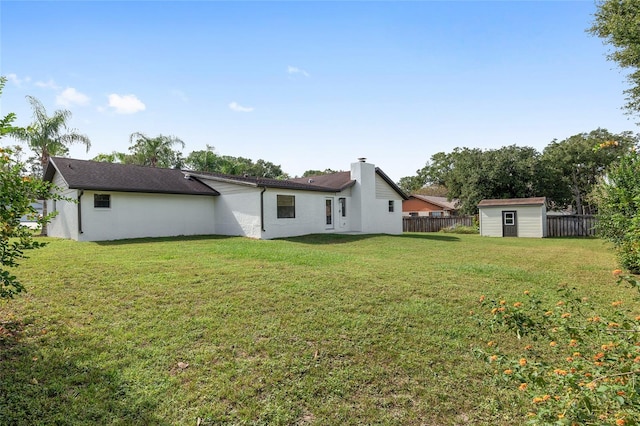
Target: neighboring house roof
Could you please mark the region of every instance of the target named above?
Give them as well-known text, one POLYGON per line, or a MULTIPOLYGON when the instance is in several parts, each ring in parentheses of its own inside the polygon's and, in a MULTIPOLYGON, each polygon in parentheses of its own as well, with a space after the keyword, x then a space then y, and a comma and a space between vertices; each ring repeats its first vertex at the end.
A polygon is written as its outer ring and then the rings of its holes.
POLYGON ((531 198, 524 198, 502 199, 486 199, 481 201, 477 207, 507 206, 521 206, 542 205, 546 204, 546 197, 533 197, 531 198))
POLYGON ((43 179, 51 182, 56 171, 60 174, 70 189, 77 189, 105 191, 136 192, 174 194, 203 195, 215 196, 221 194, 196 179, 188 178, 181 170, 175 169, 157 168, 144 166, 83 160, 59 157, 51 157, 43 179))
POLYGON ((447 197, 431 196, 422 195, 416 194, 411 194, 408 198, 413 198, 427 202, 443 208, 445 210, 456 210, 457 208, 456 203, 457 205, 457 200, 453 200, 449 201, 447 197))

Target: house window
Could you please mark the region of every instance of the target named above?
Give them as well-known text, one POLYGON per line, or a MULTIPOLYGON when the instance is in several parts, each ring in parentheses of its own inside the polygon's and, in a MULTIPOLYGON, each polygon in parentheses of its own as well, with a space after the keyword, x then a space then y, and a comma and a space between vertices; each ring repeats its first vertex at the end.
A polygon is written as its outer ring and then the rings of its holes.
POLYGON ((56 212, 57 210, 57 201, 58 200, 54 199, 52 205, 52 212, 56 212))
POLYGON ((417 217, 419 216, 418 212, 409 212, 409 216, 412 217, 417 217))
POLYGON ((390 212, 394 212, 394 200, 389 200, 388 203, 388 211, 390 212))
POLYGON ((277 195, 277 218, 295 218, 295 196, 285 195, 277 195))
POLYGON ((433 211, 430 213, 431 217, 442 217, 442 212, 437 211, 433 211))
POLYGON ((345 217, 347 216, 346 211, 346 198, 339 198, 339 204, 341 217, 345 217))
POLYGON ((110 194, 94 194, 94 208, 110 208, 110 194))

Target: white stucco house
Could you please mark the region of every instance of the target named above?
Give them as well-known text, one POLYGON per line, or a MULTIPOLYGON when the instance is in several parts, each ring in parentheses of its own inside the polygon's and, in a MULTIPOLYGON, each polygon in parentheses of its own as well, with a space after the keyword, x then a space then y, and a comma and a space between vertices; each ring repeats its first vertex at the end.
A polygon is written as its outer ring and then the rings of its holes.
POLYGON ((189 235, 219 235, 242 236, 259 239, 281 238, 316 233, 375 233, 402 234, 402 201, 408 197, 383 171, 363 160, 351 164, 351 170, 321 176, 283 180, 99 162, 58 157, 51 157, 44 179, 55 184, 62 195, 75 201, 48 201, 48 209, 59 213, 48 226, 48 236, 74 239, 80 241, 99 241, 132 238, 189 235))
POLYGON ((532 198, 498 199, 487 199, 483 200, 478 204, 479 212, 480 234, 484 236, 505 237, 525 237, 542 238, 547 236, 546 197, 534 197, 532 198))

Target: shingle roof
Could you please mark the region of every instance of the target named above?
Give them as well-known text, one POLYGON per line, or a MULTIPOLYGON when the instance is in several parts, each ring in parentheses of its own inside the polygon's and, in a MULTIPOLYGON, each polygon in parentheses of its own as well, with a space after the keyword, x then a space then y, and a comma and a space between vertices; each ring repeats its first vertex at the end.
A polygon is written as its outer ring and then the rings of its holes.
POLYGON ((514 206, 521 205, 519 206, 530 205, 542 205, 546 204, 546 197, 533 197, 531 198, 524 198, 502 199, 486 199, 481 201, 478 205, 478 207, 503 206, 514 206))
MULTIPOLYGON (((356 180, 351 179, 350 172, 339 172, 320 176, 282 180, 258 177, 230 175, 226 174, 161 168, 124 164, 81 160, 59 157, 51 157, 45 175, 45 180, 51 181, 56 171, 60 173, 71 189, 78 189, 112 191, 207 195, 220 195, 219 192, 202 183, 198 178, 223 181, 251 186, 326 192, 339 192, 354 185, 356 180)), ((405 199, 409 197, 381 170, 376 167, 376 173, 405 199)))
POLYGON ((298 190, 303 190, 327 192, 339 192, 355 184, 355 180, 350 180, 350 172, 340 172, 329 175, 320 176, 311 178, 299 178, 284 180, 247 176, 240 176, 208 172, 204 172, 188 171, 192 175, 215 180, 244 184, 257 187, 265 187, 298 190))
MULTIPOLYGON (((284 180, 245 176, 239 176, 207 172, 195 172, 188 172, 195 176, 228 182, 244 184, 257 187, 264 187, 327 192, 339 192, 354 185, 356 181, 351 178, 351 173, 347 171, 337 172, 331 174, 284 180)), ((403 199, 409 198, 383 171, 376 167, 376 173, 396 191, 403 199)))
POLYGON ((355 180, 351 180, 351 173, 347 171, 343 171, 324 175, 312 176, 301 178, 297 178, 289 179, 289 182, 292 182, 306 184, 313 186, 317 186, 335 188, 342 190, 347 188, 355 184, 355 180))
POLYGON ((433 196, 429 196, 417 194, 412 194, 409 196, 426 202, 427 202, 446 209, 452 210, 456 210, 457 208, 456 204, 458 200, 453 200, 449 201, 446 197, 433 196))
POLYGON ((82 160, 59 157, 51 157, 43 179, 52 181, 55 171, 59 173, 71 189, 77 189, 107 191, 136 192, 174 194, 205 195, 213 196, 221 194, 194 178, 185 178, 185 174, 180 170, 133 165, 82 160))

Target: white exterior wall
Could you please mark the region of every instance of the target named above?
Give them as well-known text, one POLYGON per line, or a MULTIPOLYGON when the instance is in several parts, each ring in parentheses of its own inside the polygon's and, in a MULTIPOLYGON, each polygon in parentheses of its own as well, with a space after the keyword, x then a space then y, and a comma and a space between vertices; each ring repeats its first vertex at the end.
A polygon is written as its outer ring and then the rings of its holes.
POLYGON ((540 206, 504 206, 480 207, 479 211, 480 229, 480 234, 486 236, 503 237, 502 220, 502 211, 516 211, 516 216, 518 237, 524 237, 541 238, 547 236, 546 207, 542 205, 540 206))
MULTIPOLYGON (((70 201, 58 200, 54 203, 54 200, 47 200, 47 208, 48 212, 57 211, 57 214, 47 226, 47 232, 48 236, 78 240, 78 229, 77 212, 78 208, 76 203, 70 201)), ((73 189, 69 189, 67 184, 62 178, 60 174, 55 173, 52 183, 60 190, 56 193, 73 200, 77 200, 78 191, 73 189)))
POLYGON ((260 193, 263 189, 245 185, 209 180, 199 177, 203 182, 211 187, 216 189, 221 195, 215 199, 215 233, 221 235, 240 236, 244 236, 257 239, 262 238, 260 215, 260 193))
POLYGON ((480 233, 482 236, 501 237, 503 233, 502 228, 502 215, 503 207, 481 207, 479 210, 480 233))
MULTIPOLYGON (((77 204, 69 201, 58 200, 54 202, 53 200, 47 200, 47 208, 49 212, 57 211, 57 214, 47 226, 47 236, 78 240, 78 228, 77 213, 78 209, 77 204)), ((59 194, 73 200, 77 200, 77 190, 66 189, 59 192, 59 194)))
POLYGON ((517 208, 518 237, 524 237, 539 238, 546 237, 546 206, 523 206, 517 208))
POLYGON ((318 233, 347 232, 351 230, 348 225, 352 219, 351 198, 346 196, 345 192, 337 193, 329 193, 268 188, 264 195, 264 231, 261 237, 265 239, 280 238, 318 233), (290 195, 295 197, 295 218, 277 218, 277 195, 290 195), (333 209, 333 220, 331 225, 326 225, 326 198, 332 199, 333 209), (346 198, 347 210, 347 215, 341 223, 340 218, 338 200, 342 197, 346 198))
POLYGON ((366 233, 402 234, 402 198, 381 177, 376 174, 374 165, 363 162, 351 163, 351 178, 357 181, 352 190, 352 195, 354 207, 353 223, 352 227, 353 231, 366 233), (394 212, 389 212, 389 200, 394 200, 394 212))
POLYGON ((84 191, 81 200, 81 225, 82 233, 78 235, 78 241, 99 241, 132 238, 190 235, 206 235, 215 233, 214 209, 216 196, 205 196, 166 194, 131 193, 105 191, 84 191), (94 195, 96 194, 111 194, 110 208, 94 208, 94 195))

